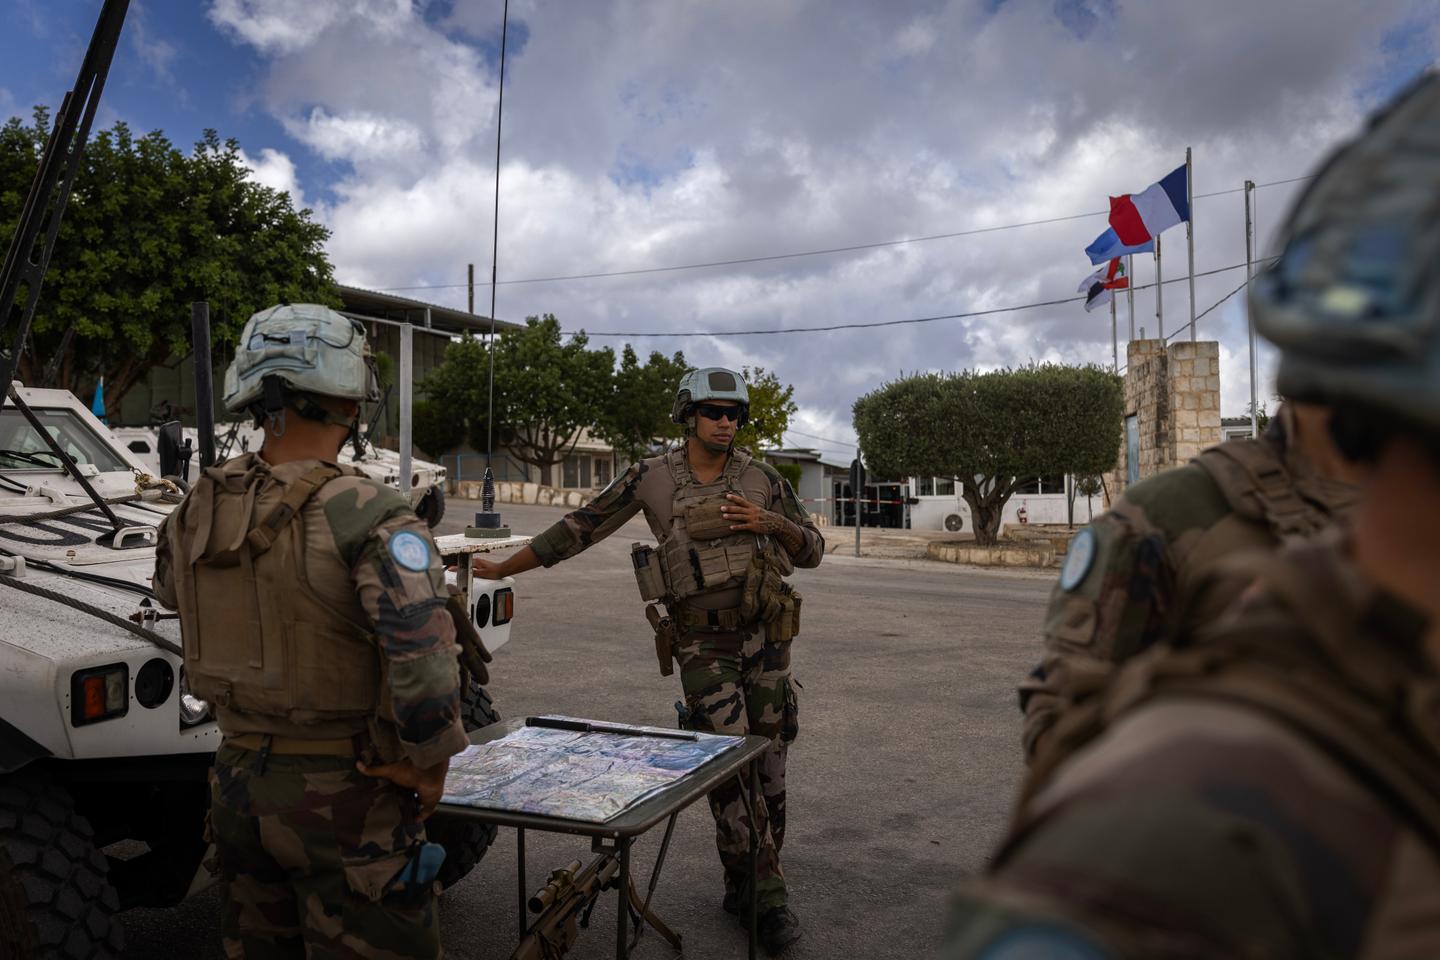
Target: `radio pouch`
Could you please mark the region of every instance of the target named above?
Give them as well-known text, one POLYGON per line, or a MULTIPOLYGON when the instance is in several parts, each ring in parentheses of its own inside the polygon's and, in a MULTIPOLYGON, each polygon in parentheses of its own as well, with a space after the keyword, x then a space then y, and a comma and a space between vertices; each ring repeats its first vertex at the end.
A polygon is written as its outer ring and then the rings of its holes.
POLYGON ((631 558, 642 600, 647 601, 661 600, 667 593, 660 563, 655 549, 647 544, 633 543, 631 558))

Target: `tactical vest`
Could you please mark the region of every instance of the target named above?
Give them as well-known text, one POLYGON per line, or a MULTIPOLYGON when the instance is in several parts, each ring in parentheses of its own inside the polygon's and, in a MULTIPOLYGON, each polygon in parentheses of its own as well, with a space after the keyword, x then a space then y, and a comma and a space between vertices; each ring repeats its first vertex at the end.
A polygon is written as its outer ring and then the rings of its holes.
POLYGON ((1295 477, 1282 452, 1266 438, 1247 438, 1228 441, 1201 452, 1194 462, 1210 476, 1234 513, 1244 519, 1266 524, 1279 541, 1310 537, 1332 525, 1337 514, 1348 508, 1354 499, 1354 490, 1346 485, 1319 481, 1315 485, 1327 487, 1324 494, 1307 498, 1299 488, 1300 478, 1295 477))
POLYGON ((287 484, 275 479, 264 462, 253 456, 242 473, 234 461, 204 470, 180 512, 177 549, 172 559, 190 690, 222 709, 283 719, 303 730, 307 725, 354 719, 354 732, 359 732, 382 705, 382 662, 359 599, 342 608, 318 594, 313 584, 347 582, 350 574, 337 554, 325 556, 308 542, 301 513, 306 503, 329 481, 343 475, 360 475, 355 469, 323 464, 287 484))
POLYGON ((731 522, 721 514, 728 493, 743 494, 738 481, 753 459, 743 450, 734 450, 720 476, 708 483, 700 484, 693 478, 683 448, 666 455, 666 463, 674 484, 671 527, 659 540, 658 551, 661 572, 669 601, 679 605, 697 594, 742 587, 753 558, 763 548, 765 538, 752 533, 736 533, 730 530, 731 522))
POLYGON ((1104 693, 1067 707, 1027 773, 1013 830, 994 861, 998 864, 1037 824, 1027 810, 1060 767, 1124 715, 1157 698, 1186 697, 1228 702, 1263 715, 1296 732, 1355 777, 1440 854, 1440 678, 1425 662, 1420 640, 1425 624, 1414 611, 1365 587, 1352 567, 1337 559, 1338 532, 1288 552, 1283 560, 1252 558, 1235 564, 1266 577, 1267 605, 1244 612, 1218 639, 1181 650, 1155 650, 1118 672, 1104 693))

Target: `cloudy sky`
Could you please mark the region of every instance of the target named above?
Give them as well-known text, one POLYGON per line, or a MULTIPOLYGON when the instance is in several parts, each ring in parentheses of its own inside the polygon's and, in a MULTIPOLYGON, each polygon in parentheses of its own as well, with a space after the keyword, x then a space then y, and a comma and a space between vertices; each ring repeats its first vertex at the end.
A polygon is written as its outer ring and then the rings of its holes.
MULTIPOLYGON (((1254 179, 1261 249, 1307 171, 1376 105, 1434 62, 1440 42, 1440 0, 930 0, 514 0, 510 3, 501 174, 497 316, 508 320, 548 311, 598 344, 684 351, 693 364, 763 365, 794 385, 802 413, 789 440, 848 460, 853 399, 901 373, 1046 361, 1110 363, 1110 316, 1074 303, 874 329, 766 335, 726 333, 890 321, 991 310, 1070 297, 1091 268, 1082 250, 1104 227, 1108 195, 1141 190, 1194 154, 1196 271, 1244 264, 1242 182, 1254 179)), ((288 191, 335 231, 328 248, 341 281, 463 307, 467 262, 489 274, 502 0, 134 0, 101 115, 189 144, 208 126, 239 139, 259 180, 288 191)), ((0 5, 0 115, 60 101, 87 43, 99 0, 5 0, 0 5)), ((1200 337, 1221 340, 1224 413, 1242 415, 1249 394, 1243 297, 1234 296, 1204 315, 1200 337)), ((1243 282, 1243 268, 1196 280, 1196 310, 1209 309, 1243 282)), ((1190 306, 1184 279, 1163 288, 1167 336, 1187 322, 1190 306)), ((1184 278, 1183 227, 1165 234, 1165 277, 1184 278)), ((1147 289, 1135 294, 1135 326, 1156 334, 1155 296, 1147 289)), ((1261 351, 1261 397, 1271 393, 1273 357, 1261 351)), ((1154 279, 1150 257, 1136 257, 1137 282, 1154 279)), ((1122 302, 1119 320, 1122 362, 1128 319, 1122 302)))

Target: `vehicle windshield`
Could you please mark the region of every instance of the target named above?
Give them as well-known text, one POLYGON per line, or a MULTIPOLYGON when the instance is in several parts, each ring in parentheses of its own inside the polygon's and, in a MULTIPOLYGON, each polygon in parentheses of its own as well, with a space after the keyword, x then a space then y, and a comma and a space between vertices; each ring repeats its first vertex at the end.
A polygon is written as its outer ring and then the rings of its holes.
MULTIPOLYGON (((115 453, 109 444, 88 427, 72 410, 33 408, 36 418, 57 441, 60 447, 80 464, 92 464, 101 472, 130 470, 132 466, 115 453)), ((50 448, 19 411, 8 406, 0 412, 0 468, 7 471, 44 470, 63 470, 62 466, 50 448)))

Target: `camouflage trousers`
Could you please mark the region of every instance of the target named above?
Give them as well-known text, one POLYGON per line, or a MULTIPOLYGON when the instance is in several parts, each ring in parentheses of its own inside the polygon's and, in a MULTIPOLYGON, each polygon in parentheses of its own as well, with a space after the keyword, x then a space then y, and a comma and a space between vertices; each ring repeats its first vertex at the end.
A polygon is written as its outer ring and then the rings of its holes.
POLYGON ((338 960, 425 960, 440 957, 438 914, 432 886, 406 887, 394 879, 425 839, 424 826, 416 819, 414 800, 388 782, 360 774, 349 757, 269 755, 261 768, 260 754, 226 745, 219 750, 211 776, 211 834, 217 849, 223 887, 222 939, 227 958, 338 960))
MULTIPOLYGON (((756 813, 756 827, 760 842, 757 865, 757 908, 762 911, 787 904, 787 893, 779 856, 784 841, 786 793, 785 772, 788 747, 798 733, 797 703, 790 673, 790 642, 766 644, 762 630, 756 633, 691 631, 684 634, 673 648, 679 665, 690 729, 733 735, 748 734, 770 737, 772 746, 759 761, 762 801, 756 813)), ((740 780, 731 779, 708 795, 716 825, 718 852, 724 870, 726 891, 734 894, 748 887, 750 838, 747 808, 749 789, 747 772, 743 794, 740 780)))

